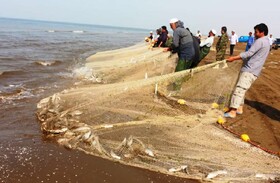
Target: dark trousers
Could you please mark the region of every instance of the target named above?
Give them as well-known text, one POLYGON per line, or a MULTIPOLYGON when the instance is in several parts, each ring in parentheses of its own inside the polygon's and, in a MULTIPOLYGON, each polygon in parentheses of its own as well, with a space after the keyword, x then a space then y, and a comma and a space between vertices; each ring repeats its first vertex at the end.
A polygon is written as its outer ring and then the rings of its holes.
POLYGON ((230 56, 234 55, 233 54, 235 45, 231 44, 230 47, 230 56))

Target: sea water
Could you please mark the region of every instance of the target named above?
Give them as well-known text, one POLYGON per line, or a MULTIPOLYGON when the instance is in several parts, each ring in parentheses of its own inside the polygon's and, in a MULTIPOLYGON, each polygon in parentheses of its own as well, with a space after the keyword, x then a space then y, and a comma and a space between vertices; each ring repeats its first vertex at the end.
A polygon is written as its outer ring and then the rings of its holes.
MULTIPOLYGON (((0 18, 0 163, 0 182, 85 182, 93 176, 97 176, 102 180, 107 180, 106 176, 98 176, 102 173, 96 173, 84 170, 88 167, 93 167, 85 156, 80 155, 80 152, 70 152, 52 142, 45 141, 39 125, 36 119, 36 104, 40 100, 64 89, 73 86, 74 81, 73 70, 82 68, 85 62, 85 58, 97 52, 130 46, 141 42, 146 35, 148 31, 139 29, 111 27, 107 26, 89 25, 13 19, 0 18)), ((101 166, 99 160, 95 160, 93 164, 103 167, 104 163, 101 166)), ((101 172, 107 172, 101 168, 101 172)))

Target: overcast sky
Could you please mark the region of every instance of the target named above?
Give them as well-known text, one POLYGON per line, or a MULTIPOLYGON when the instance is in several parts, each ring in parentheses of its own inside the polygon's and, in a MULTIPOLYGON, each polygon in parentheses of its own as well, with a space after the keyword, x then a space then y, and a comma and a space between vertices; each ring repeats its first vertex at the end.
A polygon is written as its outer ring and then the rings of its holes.
POLYGON ((253 27, 259 23, 266 23, 274 37, 280 36, 280 0, 234 0, 230 1, 222 0, 171 0, 81 0, 0 0, 0 17, 16 18, 42 20, 79 23, 119 26, 124 27, 145 28, 153 30, 163 25, 169 26, 169 20, 175 17, 181 20, 185 23, 185 27, 189 27, 194 34, 199 29, 203 34, 207 34, 209 30, 213 28, 220 32, 221 26, 227 26, 229 31, 235 30, 238 35, 247 35, 248 31, 253 31, 253 27))

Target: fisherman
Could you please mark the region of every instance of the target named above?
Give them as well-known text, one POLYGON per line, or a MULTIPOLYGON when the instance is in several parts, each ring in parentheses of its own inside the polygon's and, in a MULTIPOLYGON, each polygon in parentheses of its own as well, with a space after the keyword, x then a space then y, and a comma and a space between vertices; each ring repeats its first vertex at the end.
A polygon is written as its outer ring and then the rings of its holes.
POLYGON ((219 39, 216 45, 216 61, 219 61, 224 60, 225 52, 226 54, 227 45, 229 41, 228 35, 227 34, 227 30, 226 26, 223 26, 221 29, 221 34, 222 34, 219 39))
POLYGON ((154 38, 153 31, 150 31, 150 37, 149 35, 150 40, 152 40, 153 42, 154 38))
POLYGON ((234 118, 236 117, 236 114, 242 114, 243 110, 244 100, 246 91, 250 88, 252 84, 257 78, 260 74, 262 70, 264 64, 270 51, 270 45, 268 37, 266 37, 268 34, 268 28, 265 24, 261 23, 254 27, 255 33, 255 38, 256 38, 255 42, 247 52, 244 52, 237 56, 228 57, 227 61, 230 62, 242 59, 243 61, 243 66, 242 66, 238 81, 231 99, 230 110, 224 114, 225 117, 234 118))
POLYGON ((174 18, 170 20, 170 26, 173 31, 173 42, 171 46, 172 47, 166 50, 172 50, 172 53, 176 53, 177 51, 179 59, 176 67, 175 72, 181 71, 190 68, 192 64, 192 60, 195 54, 195 52, 193 44, 193 39, 191 34, 188 30, 184 28, 183 22, 182 22, 176 18, 174 18))
POLYGON ((232 34, 229 39, 230 41, 230 56, 232 56, 234 51, 234 48, 238 41, 238 37, 234 30, 233 29, 232 34))
POLYGON ((246 51, 248 51, 251 47, 254 42, 254 37, 252 36, 252 32, 249 32, 249 37, 247 43, 245 52, 246 51))
POLYGON ((207 56, 210 51, 210 49, 214 41, 214 38, 217 33, 216 30, 213 29, 211 30, 210 31, 207 39, 201 41, 200 46, 199 62, 196 64, 198 65, 201 60, 207 56))
POLYGON ((166 42, 168 38, 168 31, 166 26, 162 26, 161 29, 161 33, 159 38, 158 39, 158 44, 157 42, 158 46, 159 47, 166 47, 166 42))

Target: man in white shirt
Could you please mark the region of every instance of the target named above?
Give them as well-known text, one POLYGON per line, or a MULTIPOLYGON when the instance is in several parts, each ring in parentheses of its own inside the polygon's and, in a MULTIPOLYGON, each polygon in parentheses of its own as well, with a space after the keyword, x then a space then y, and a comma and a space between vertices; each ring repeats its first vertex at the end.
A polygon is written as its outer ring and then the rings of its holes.
POLYGON ((214 38, 217 33, 217 31, 213 29, 209 31, 209 34, 207 39, 201 41, 200 46, 199 62, 198 63, 204 58, 207 56, 210 51, 210 49, 212 45, 214 42, 214 38))
POLYGON ((210 49, 212 45, 214 42, 214 38, 217 33, 217 31, 213 29, 209 31, 209 34, 207 39, 201 41, 200 46, 199 59, 195 62, 193 62, 191 68, 197 67, 197 66, 200 62, 201 60, 207 56, 210 51, 210 49))
POLYGON ((230 39, 230 56, 232 56, 234 51, 234 48, 236 44, 238 41, 238 37, 235 33, 235 31, 232 31, 232 36, 231 34, 229 41, 230 39))
POLYGON ((268 37, 270 45, 270 51, 271 51, 273 43, 275 40, 276 39, 274 39, 272 34, 271 33, 269 37, 268 37))

